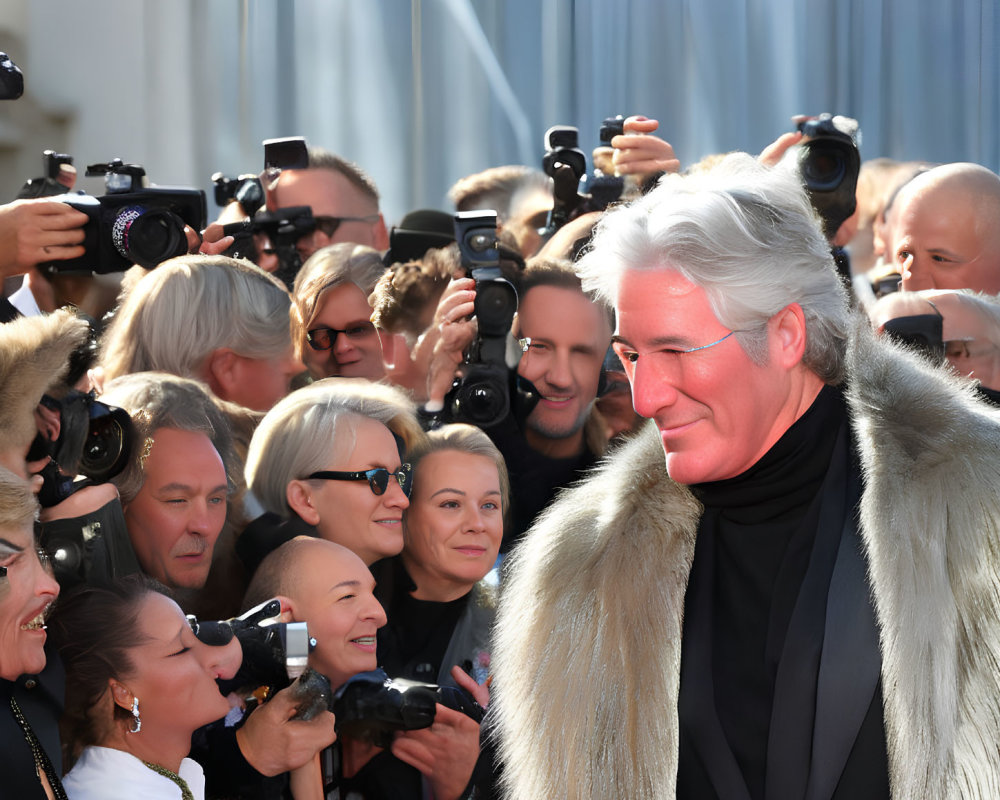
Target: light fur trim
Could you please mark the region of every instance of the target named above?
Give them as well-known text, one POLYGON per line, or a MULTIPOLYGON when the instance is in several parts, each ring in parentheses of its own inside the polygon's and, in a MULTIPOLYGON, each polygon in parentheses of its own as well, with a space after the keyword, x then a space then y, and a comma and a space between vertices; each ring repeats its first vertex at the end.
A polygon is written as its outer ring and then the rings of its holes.
POLYGON ((25 317, 0 325, 0 441, 5 450, 23 451, 30 445, 36 434, 34 411, 42 395, 65 375, 71 352, 86 339, 88 329, 87 324, 69 311, 61 310, 45 316, 25 317))
POLYGON ((859 324, 849 355, 849 371, 856 376, 850 392, 866 478, 861 517, 880 627, 886 727, 894 798, 1000 799, 1000 467, 1000 412, 973 397, 973 382, 948 376, 909 353, 876 339, 866 327, 859 324))
POLYGON ((495 680, 491 711, 497 712, 507 796, 521 800, 628 797, 633 800, 674 797, 678 727, 676 700, 684 596, 701 508, 690 492, 667 478, 662 447, 652 423, 587 482, 563 492, 514 551, 510 579, 504 584, 493 658, 495 680))

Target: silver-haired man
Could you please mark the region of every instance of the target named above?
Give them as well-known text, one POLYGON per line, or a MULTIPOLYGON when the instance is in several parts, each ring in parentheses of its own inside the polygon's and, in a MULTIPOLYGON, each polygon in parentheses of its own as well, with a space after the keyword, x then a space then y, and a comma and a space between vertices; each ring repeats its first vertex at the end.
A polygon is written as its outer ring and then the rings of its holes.
POLYGON ((502 603, 494 656, 494 701, 509 798, 634 798, 983 798, 1000 796, 1000 501, 1000 416, 975 400, 972 390, 855 325, 821 230, 794 173, 734 154, 706 174, 668 177, 642 200, 607 215, 580 269, 586 287, 596 289, 617 311, 615 346, 632 384, 635 409, 653 421, 579 488, 564 493, 516 552, 502 603))

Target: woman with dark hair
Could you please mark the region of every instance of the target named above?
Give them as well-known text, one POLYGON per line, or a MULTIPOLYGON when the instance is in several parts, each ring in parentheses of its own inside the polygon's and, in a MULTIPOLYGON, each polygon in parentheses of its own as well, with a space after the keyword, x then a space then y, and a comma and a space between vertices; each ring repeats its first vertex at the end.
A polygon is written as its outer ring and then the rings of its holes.
POLYGON ((150 800, 182 798, 192 800, 204 797, 204 777, 201 767, 187 756, 194 730, 227 714, 230 705, 214 681, 234 675, 238 663, 232 647, 209 647, 197 639, 185 615, 161 585, 142 575, 132 575, 104 588, 87 587, 71 595, 55 613, 50 625, 67 673, 66 710, 62 725, 65 764, 73 766, 63 781, 70 800, 113 800, 140 797, 150 800))

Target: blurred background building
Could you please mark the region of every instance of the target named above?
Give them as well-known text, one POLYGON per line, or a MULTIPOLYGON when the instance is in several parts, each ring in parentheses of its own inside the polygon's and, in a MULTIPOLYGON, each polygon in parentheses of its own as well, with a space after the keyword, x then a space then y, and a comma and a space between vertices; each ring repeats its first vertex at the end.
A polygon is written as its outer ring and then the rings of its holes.
MULTIPOLYGON (((937 161, 969 160, 1000 169, 1000 4, 991 0, 460 0, 0 0, 0 49, 8 52, 25 73, 25 97, 0 104, 0 195, 10 199, 25 179, 40 174, 42 149, 51 148, 74 155, 77 167, 115 157, 145 165, 153 183, 210 187, 210 174, 260 171, 263 139, 296 134, 358 162, 372 174, 381 189, 388 223, 414 207, 447 207, 445 191, 457 178, 495 164, 540 164, 543 132, 554 123, 577 125, 584 150, 597 145, 599 123, 606 115, 639 113, 656 118, 685 166, 710 153, 740 149, 756 152, 790 126, 791 114, 830 111, 858 118, 863 132, 861 155, 937 161)), ((77 185, 100 195, 98 178, 77 185)))

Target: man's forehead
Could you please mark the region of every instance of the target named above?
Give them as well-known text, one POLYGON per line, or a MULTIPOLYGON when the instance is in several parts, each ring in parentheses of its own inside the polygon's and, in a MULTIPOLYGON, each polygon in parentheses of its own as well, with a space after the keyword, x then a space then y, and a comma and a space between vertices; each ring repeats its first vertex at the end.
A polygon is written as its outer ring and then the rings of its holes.
POLYGON ((275 190, 275 195, 280 207, 290 207, 304 205, 311 205, 315 214, 333 216, 361 216, 372 213, 372 204, 368 198, 342 174, 335 170, 323 168, 314 168, 305 170, 289 170, 282 173, 275 190))

